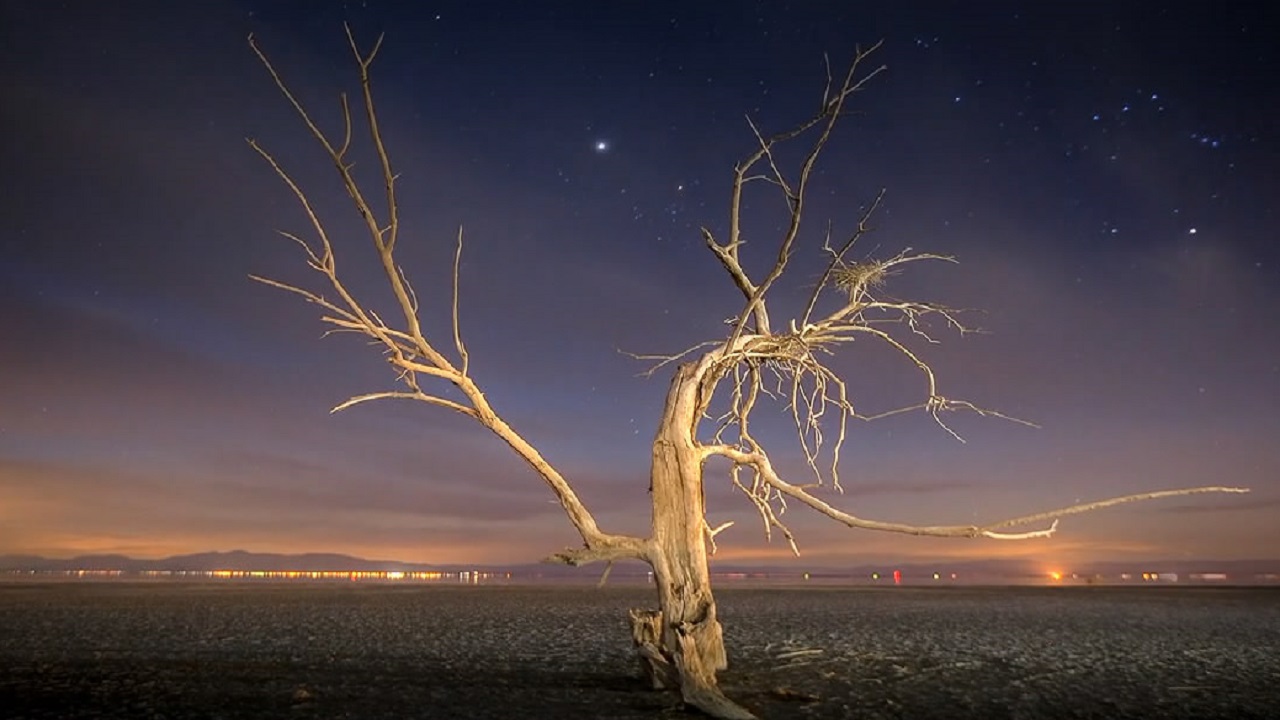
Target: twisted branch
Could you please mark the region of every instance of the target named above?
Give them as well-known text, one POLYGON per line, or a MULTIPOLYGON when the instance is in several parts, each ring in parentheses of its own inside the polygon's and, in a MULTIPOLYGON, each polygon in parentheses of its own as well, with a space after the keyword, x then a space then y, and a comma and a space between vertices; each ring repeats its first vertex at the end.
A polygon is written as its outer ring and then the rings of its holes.
POLYGON ((337 297, 332 300, 315 291, 252 274, 254 280, 298 295, 323 309, 321 320, 332 327, 331 332, 354 332, 367 336, 382 347, 404 390, 361 393, 333 407, 333 413, 372 400, 409 399, 448 409, 473 419, 502 439, 544 479, 584 541, 584 547, 559 554, 560 561, 575 564, 603 559, 643 558, 647 550, 641 538, 603 533, 566 479, 543 456, 497 414, 468 372, 470 357, 459 326, 459 286, 463 233, 459 228, 452 267, 451 329, 456 361, 447 357, 428 339, 421 326, 417 295, 395 257, 400 226, 396 188, 398 176, 394 171, 377 116, 369 70, 382 44, 381 35, 367 54, 361 52, 348 26, 345 33, 359 70, 364 113, 382 177, 385 217, 381 219, 352 174, 353 163, 346 158, 351 145, 353 122, 346 94, 340 96, 343 130, 342 143, 336 144, 320 129, 250 34, 248 44, 267 70, 279 90, 326 153, 362 221, 380 261, 386 281, 400 311, 401 323, 392 326, 362 304, 340 279, 332 240, 306 193, 274 157, 253 139, 246 139, 251 148, 265 160, 302 206, 319 243, 318 248, 290 232, 280 233, 303 248, 308 267, 320 274, 337 297), (445 381, 462 395, 461 402, 421 388, 420 376, 445 381))

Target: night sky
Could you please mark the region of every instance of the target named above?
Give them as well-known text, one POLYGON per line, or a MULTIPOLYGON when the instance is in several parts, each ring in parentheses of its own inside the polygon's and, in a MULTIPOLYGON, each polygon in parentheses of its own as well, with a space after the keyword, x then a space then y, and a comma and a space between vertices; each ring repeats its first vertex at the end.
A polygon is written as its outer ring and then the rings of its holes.
MULTIPOLYGON (((801 301, 817 276, 826 221, 843 236, 882 187, 888 195, 858 253, 886 257, 905 248, 957 256, 959 265, 920 266, 892 280, 891 293, 975 310, 963 317, 986 332, 917 345, 941 377, 940 392, 1039 423, 1040 429, 974 416, 953 417, 961 444, 920 413, 857 425, 844 453, 842 506, 867 517, 925 524, 982 522, 1110 495, 1196 485, 1248 485, 1253 494, 1182 497, 1065 519, 1056 538, 1019 543, 915 538, 847 529, 795 505, 788 515, 806 565, 1020 556, 1051 563, 1120 559, 1275 558, 1280 544, 1280 261, 1275 204, 1280 198, 1279 23, 1260 3, 553 2, 549 3, 3 2, 0 19, 4 138, 0 286, 0 553, 118 552, 146 558, 206 550, 319 551, 434 563, 527 563, 579 541, 546 486, 496 438, 461 416, 420 404, 373 403, 330 416, 328 409, 352 395, 395 386, 377 350, 352 337, 325 338, 314 306, 248 279, 250 272, 319 288, 297 247, 274 232, 309 230, 295 199, 243 140, 257 138, 304 184, 333 228, 348 283, 375 308, 390 308, 370 247, 334 174, 245 42, 250 31, 327 131, 339 132, 338 92, 359 90, 342 22, 367 46, 387 33, 373 72, 387 143, 401 176, 401 259, 423 298, 425 327, 448 348, 449 266, 458 225, 467 235, 461 270, 462 323, 476 378, 497 410, 573 482, 606 531, 646 533, 649 448, 669 376, 640 377, 647 366, 619 351, 661 354, 723 335, 742 298, 699 238, 700 225, 724 233, 732 166, 754 146, 746 118, 779 131, 820 108, 825 53, 842 68, 858 44, 885 43, 872 60, 888 69, 869 84, 820 163, 795 268, 773 314, 801 301)), ((723 561, 773 563, 790 555, 786 542, 765 543, 756 513, 715 464, 706 475, 711 524, 739 521, 718 538, 723 561)), ((920 400, 919 376, 880 347, 857 345, 836 361, 868 413, 920 400)), ((758 273, 776 252, 779 199, 763 190, 748 197, 746 262, 758 273)), ((801 458, 780 409, 759 417, 777 464, 799 477, 801 458)), ((373 182, 374 158, 363 155, 359 172, 373 182)))

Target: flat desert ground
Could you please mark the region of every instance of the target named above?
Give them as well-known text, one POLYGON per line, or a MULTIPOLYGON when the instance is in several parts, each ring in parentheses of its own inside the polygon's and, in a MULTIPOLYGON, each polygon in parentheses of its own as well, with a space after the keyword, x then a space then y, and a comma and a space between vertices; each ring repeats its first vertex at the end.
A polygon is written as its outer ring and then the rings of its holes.
MULTIPOLYGON (((653 591, 645 587, 298 583, 52 582, 0 582, 0 718, 322 719, 326 718, 690 718, 673 695, 645 689, 630 646, 625 610, 654 605, 653 591)), ((731 664, 721 677, 726 693, 764 718, 1038 719, 1043 718, 1280 718, 1280 589, 1197 587, 762 587, 728 586, 716 591, 731 664)))

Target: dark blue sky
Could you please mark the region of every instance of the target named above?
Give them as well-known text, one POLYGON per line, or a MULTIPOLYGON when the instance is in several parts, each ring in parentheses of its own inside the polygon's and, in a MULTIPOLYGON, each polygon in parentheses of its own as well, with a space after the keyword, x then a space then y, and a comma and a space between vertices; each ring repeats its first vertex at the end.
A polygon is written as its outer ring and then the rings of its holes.
MULTIPOLYGON (((497 409, 573 481, 607 530, 642 532, 648 526, 647 460, 667 381, 618 351, 671 352, 722 334, 740 299, 697 232, 725 228, 731 168, 753 145, 745 117, 776 130, 810 116, 820 105, 824 52, 840 67, 858 45, 886 41, 875 59, 889 68, 869 85, 821 162, 794 275, 775 303, 799 303, 816 276, 826 219, 844 234, 882 186, 889 194, 863 250, 885 257, 905 247, 957 256, 960 265, 922 268, 894 279, 893 293, 979 310, 966 317, 986 332, 922 348, 941 376, 941 391, 1041 423, 1039 431, 992 419, 958 418, 961 445, 920 414, 856 426, 845 455, 843 506, 868 517, 922 523, 981 522, 1096 497, 1205 483, 1252 486, 1251 496, 1200 496, 1070 518, 1054 540, 1019 543, 916 539, 851 531, 795 508, 788 514, 808 563, 1020 555, 1055 563, 1081 559, 1272 556, 1279 543, 1280 258, 1274 202, 1280 197, 1276 20, 1257 4, 1025 3, 414 3, 361 3, 4 3, 0 65, 5 90, 0 296, 0 552, 169 554, 197 550, 330 551, 431 562, 524 562, 578 541, 545 486, 486 431, 434 408, 384 403, 328 415, 347 396, 393 386, 377 352, 350 338, 327 338, 312 307, 247 279, 250 273, 311 283, 300 254, 274 230, 305 231, 305 216, 243 138, 256 137, 308 188, 337 233, 349 282, 376 307, 387 307, 368 246, 333 174, 245 43, 250 31, 327 130, 339 130, 337 92, 357 89, 342 22, 365 44, 387 33, 373 73, 388 145, 402 177, 402 259, 423 298, 425 326, 445 338, 453 234, 463 225, 462 318, 476 377, 497 409)), ((837 362, 869 411, 916 399, 916 376, 882 351, 856 349, 837 362)), ((710 521, 740 520, 720 538, 723 558, 763 562, 788 553, 785 543, 764 544, 752 507, 709 472, 710 521)), ((746 261, 757 270, 770 262, 778 229, 775 196, 748 196, 746 261)), ((780 421, 771 448, 784 468, 799 472, 795 445, 780 421)))

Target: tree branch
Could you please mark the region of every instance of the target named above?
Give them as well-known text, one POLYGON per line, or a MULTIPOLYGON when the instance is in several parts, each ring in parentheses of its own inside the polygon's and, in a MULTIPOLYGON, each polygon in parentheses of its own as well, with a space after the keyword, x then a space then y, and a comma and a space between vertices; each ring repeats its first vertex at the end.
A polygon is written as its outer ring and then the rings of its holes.
POLYGON ((984 530, 994 530, 1039 522, 1097 510, 1122 504, 1172 497, 1208 493, 1224 493, 1241 494, 1250 492, 1250 488, 1219 486, 1206 486, 1192 488, 1165 490, 1142 493, 1079 504, 1064 508, 1028 515, 985 525, 984 530))
POLYGON ((758 473, 763 481, 781 493, 808 506, 823 515, 853 528, 876 530, 922 536, 965 537, 1017 540, 1051 536, 1057 529, 1056 521, 1049 529, 1012 534, 997 532, 1005 528, 1045 521, 1122 504, 1168 497, 1207 493, 1248 493, 1248 488, 1211 486, 1149 492, 1095 501, 981 525, 959 525, 923 526, 866 519, 840 510, 811 494, 804 488, 787 482, 776 474, 767 455, 763 452, 748 452, 726 445, 705 447, 706 454, 726 457, 736 464, 748 466, 758 473))
POLYGON ((388 222, 384 231, 378 231, 375 239, 384 255, 389 255, 394 250, 398 235, 399 221, 395 190, 395 181, 397 177, 392 170, 390 156, 385 147, 376 114, 370 79, 369 70, 383 42, 385 35, 380 33, 371 51, 366 55, 362 56, 348 24, 344 23, 344 30, 354 57, 359 66, 364 105, 371 137, 382 169, 388 216, 388 222))
POLYGON ((407 399, 416 400, 430 404, 438 405, 471 417, 477 417, 474 409, 453 401, 421 392, 404 392, 388 391, 365 394, 353 397, 331 409, 330 413, 336 413, 358 404, 369 401, 383 399, 407 399))
POLYGON ((648 561, 651 550, 646 540, 629 536, 601 534, 590 543, 580 548, 568 548, 544 558, 543 562, 568 565, 576 567, 595 562, 631 559, 635 560, 648 561))
POLYGON ((784 273, 801 226, 808 185, 814 167, 844 110, 846 100, 886 68, 882 66, 859 78, 858 71, 863 61, 880 47, 881 41, 866 50, 858 49, 839 90, 832 97, 830 75, 822 109, 813 117, 790 130, 765 139, 751 126, 759 145, 758 149, 736 167, 732 191, 729 242, 721 246, 726 256, 741 269, 737 250, 741 245, 741 200, 748 172, 759 162, 767 161, 777 185, 783 190, 788 202, 789 220, 778 247, 776 259, 772 267, 748 298, 737 318, 728 345, 732 345, 744 331, 748 318, 754 315, 756 319, 756 332, 766 334, 770 332, 765 296, 775 281, 784 273), (797 180, 793 185, 787 181, 773 160, 772 147, 797 137, 814 127, 820 127, 820 131, 802 161, 797 180))
POLYGON ((461 365, 460 372, 463 376, 467 375, 469 364, 469 354, 464 343, 460 332, 459 311, 460 263, 463 246, 463 231, 459 226, 453 269, 452 318, 453 335, 456 349, 459 355, 461 365))
POLYGON ((855 231, 839 250, 831 250, 832 258, 825 269, 819 281, 815 286, 806 305, 800 324, 801 328, 808 325, 819 295, 828 284, 837 268, 843 266, 843 258, 859 239, 871 231, 869 221, 882 202, 887 190, 882 188, 859 220, 855 231))
POLYGON ((271 155, 251 139, 247 141, 291 191, 306 214, 320 243, 319 252, 294 234, 282 233, 303 248, 310 268, 324 276, 341 301, 330 301, 317 293, 278 281, 251 275, 259 282, 299 295, 330 312, 321 319, 341 331, 357 332, 367 335, 382 345, 406 390, 360 394, 336 406, 333 412, 376 399, 411 399, 452 410, 472 418, 498 436, 546 482, 584 541, 588 554, 638 557, 643 553, 640 539, 603 533, 568 481, 526 440, 497 415, 477 384, 468 376, 469 354, 460 331, 459 280, 463 234, 459 228, 453 262, 452 338, 460 366, 456 366, 432 345, 422 331, 417 296, 394 256, 400 220, 395 186, 397 179, 378 121, 369 70, 381 46, 381 35, 367 55, 361 52, 348 26, 346 36, 358 66, 368 130, 381 168, 387 209, 385 223, 379 219, 350 170, 353 166, 345 157, 351 143, 352 121, 345 94, 341 98, 344 129, 342 145, 336 148, 320 130, 250 34, 249 44, 279 89, 328 156, 363 223, 381 262, 386 280, 402 316, 400 327, 390 327, 375 311, 367 310, 348 290, 339 277, 330 236, 305 192, 271 155), (426 376, 448 382, 458 389, 467 402, 460 402, 421 390, 418 376, 426 376))

